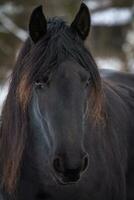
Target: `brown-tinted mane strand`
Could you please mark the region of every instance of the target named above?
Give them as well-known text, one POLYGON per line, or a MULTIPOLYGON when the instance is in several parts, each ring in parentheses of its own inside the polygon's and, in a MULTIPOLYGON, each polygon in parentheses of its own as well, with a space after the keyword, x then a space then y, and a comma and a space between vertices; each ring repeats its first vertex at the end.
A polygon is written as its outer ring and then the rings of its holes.
POLYGON ((2 113, 2 124, 0 132, 0 147, 1 157, 0 162, 2 169, 1 173, 2 185, 5 189, 6 191, 11 192, 15 189, 15 187, 19 173, 20 164, 25 146, 27 125, 27 113, 26 108, 28 103, 29 93, 29 88, 26 82, 26 74, 25 76, 21 78, 21 73, 22 61, 29 50, 30 49, 29 42, 30 41, 27 41, 21 51, 16 64, 14 71, 12 75, 12 80, 4 107, 2 113), (24 109, 25 106, 25 111, 24 109))

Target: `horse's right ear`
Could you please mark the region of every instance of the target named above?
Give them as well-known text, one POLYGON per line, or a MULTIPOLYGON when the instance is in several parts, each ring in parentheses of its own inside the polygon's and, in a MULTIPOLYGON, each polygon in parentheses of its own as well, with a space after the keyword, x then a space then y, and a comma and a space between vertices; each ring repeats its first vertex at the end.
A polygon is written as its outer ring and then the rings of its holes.
POLYGON ((47 21, 43 13, 43 11, 42 6, 38 6, 40 7, 35 8, 32 13, 30 18, 29 29, 29 33, 34 43, 38 42, 46 33, 47 31, 47 21))

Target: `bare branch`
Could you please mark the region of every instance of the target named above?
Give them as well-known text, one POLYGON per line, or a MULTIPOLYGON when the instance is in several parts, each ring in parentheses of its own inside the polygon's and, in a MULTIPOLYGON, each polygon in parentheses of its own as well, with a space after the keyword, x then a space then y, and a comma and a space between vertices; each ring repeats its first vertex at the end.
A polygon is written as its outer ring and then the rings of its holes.
POLYGON ((25 41, 28 36, 27 32, 17 26, 11 19, 1 12, 0 13, 0 21, 2 24, 4 28, 5 26, 5 28, 19 39, 22 41, 25 41))

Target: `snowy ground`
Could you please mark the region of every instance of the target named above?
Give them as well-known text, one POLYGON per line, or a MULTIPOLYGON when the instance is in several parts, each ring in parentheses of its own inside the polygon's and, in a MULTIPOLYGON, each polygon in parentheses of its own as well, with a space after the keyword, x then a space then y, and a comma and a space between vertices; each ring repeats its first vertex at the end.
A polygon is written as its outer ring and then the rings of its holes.
MULTIPOLYGON (((133 16, 133 12, 134 12, 132 8, 123 8, 109 7, 109 1, 102 1, 101 4, 102 7, 106 8, 92 13, 92 25, 99 26, 112 26, 123 25, 127 24, 131 22, 133 16), (104 7, 108 6, 108 8, 107 8, 104 7)), ((100 3, 98 1, 94 0, 87 1, 87 5, 91 11, 99 8, 100 7, 100 3)))
POLYGON ((123 66, 123 62, 119 59, 118 58, 114 58, 110 57, 111 58, 97 58, 95 59, 99 68, 104 69, 110 69, 118 71, 121 71, 123 66))
POLYGON ((92 24, 96 26, 103 26, 101 25, 110 26, 116 26, 128 24, 130 22, 131 22, 132 17, 132 13, 133 13, 131 9, 127 8, 108 8, 108 9, 97 12, 92 14, 92 24))

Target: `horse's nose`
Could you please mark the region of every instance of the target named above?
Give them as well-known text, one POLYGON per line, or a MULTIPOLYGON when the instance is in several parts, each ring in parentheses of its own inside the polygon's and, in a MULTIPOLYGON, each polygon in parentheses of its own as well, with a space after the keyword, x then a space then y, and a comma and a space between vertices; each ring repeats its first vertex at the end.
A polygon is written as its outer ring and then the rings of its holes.
MULTIPOLYGON (((64 176, 64 182, 75 182, 79 180, 81 173, 85 171, 86 170, 88 166, 88 161, 89 163, 88 158, 89 160, 88 155, 89 154, 85 154, 77 163, 77 165, 75 161, 75 165, 68 163, 64 158, 60 157, 59 156, 54 159, 53 162, 53 167, 56 173, 63 176, 61 177, 63 178, 64 176)), ((73 163, 73 161, 71 162, 73 163)))

